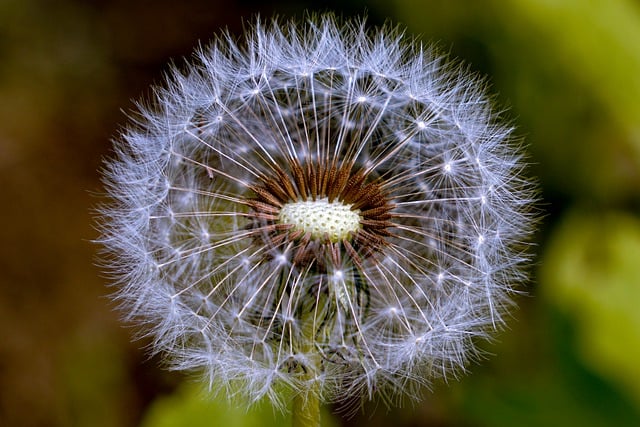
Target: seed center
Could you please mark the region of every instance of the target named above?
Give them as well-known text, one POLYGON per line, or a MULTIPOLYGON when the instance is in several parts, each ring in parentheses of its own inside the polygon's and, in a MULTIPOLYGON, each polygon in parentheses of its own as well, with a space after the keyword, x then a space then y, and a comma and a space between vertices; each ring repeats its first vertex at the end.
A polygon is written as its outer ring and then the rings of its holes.
POLYGON ((322 239, 326 236, 332 242, 336 242, 347 239, 361 228, 360 222, 361 218, 359 210, 351 210, 352 204, 347 204, 337 201, 329 202, 328 198, 321 199, 287 203, 283 205, 280 211, 278 219, 281 224, 289 224, 294 225, 295 229, 310 234, 313 239, 322 239))

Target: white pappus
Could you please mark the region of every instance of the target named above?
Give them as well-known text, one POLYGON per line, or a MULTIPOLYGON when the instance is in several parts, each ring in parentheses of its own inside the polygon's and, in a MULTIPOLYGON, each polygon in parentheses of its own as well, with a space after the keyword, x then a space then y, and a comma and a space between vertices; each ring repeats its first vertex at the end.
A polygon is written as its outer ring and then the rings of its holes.
POLYGON ((140 107, 134 123, 116 140, 116 156, 106 164, 105 180, 112 202, 102 208, 100 225, 107 267, 112 273, 121 307, 153 338, 153 350, 165 353, 173 368, 204 371, 212 388, 256 400, 266 396, 279 404, 282 390, 314 394, 326 402, 353 397, 415 395, 418 388, 463 369, 477 354, 476 341, 500 326, 516 288, 524 279, 523 264, 532 223, 533 186, 524 176, 521 152, 511 135, 511 126, 501 124, 485 92, 485 84, 462 67, 407 38, 393 27, 368 30, 363 20, 338 21, 331 15, 323 15, 296 22, 255 23, 241 43, 222 35, 180 71, 176 66, 164 85, 154 89, 154 99, 140 107))

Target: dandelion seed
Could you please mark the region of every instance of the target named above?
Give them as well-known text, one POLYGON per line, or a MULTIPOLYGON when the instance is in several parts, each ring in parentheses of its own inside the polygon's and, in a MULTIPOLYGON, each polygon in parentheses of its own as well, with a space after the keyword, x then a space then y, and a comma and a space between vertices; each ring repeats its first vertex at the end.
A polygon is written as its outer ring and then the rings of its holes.
POLYGON ((122 306, 153 338, 154 350, 165 353, 174 368, 204 370, 212 388, 243 395, 253 401, 266 397, 279 405, 283 388, 307 399, 330 401, 384 393, 389 400, 401 395, 416 396, 419 388, 459 370, 476 357, 475 341, 500 325, 514 287, 523 280, 524 242, 530 230, 531 187, 522 176, 522 161, 506 127, 497 122, 484 93, 484 84, 433 52, 411 44, 398 31, 387 27, 369 33, 361 20, 337 24, 331 15, 308 19, 305 25, 257 23, 241 47, 225 36, 198 53, 194 64, 183 71, 174 70, 165 86, 157 89, 152 105, 140 107, 140 119, 116 142, 117 156, 107 165, 107 185, 114 202, 103 210, 102 241, 110 254, 122 306))

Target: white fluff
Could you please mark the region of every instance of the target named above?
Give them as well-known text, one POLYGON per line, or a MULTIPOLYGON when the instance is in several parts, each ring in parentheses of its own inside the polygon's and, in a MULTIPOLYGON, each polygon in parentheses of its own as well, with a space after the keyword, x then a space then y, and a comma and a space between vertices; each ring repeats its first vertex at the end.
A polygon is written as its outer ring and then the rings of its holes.
POLYGON ((390 27, 368 32, 362 20, 337 24, 333 16, 323 14, 302 24, 275 22, 268 26, 258 22, 241 43, 223 35, 197 54, 197 59, 182 71, 175 70, 148 105, 140 107, 138 119, 116 142, 117 156, 107 164, 106 180, 112 203, 102 209, 102 242, 108 251, 106 262, 116 278, 117 297, 126 311, 153 339, 154 350, 165 353, 173 368, 202 370, 214 389, 238 393, 254 401, 266 396, 279 403, 281 389, 318 393, 325 400, 340 400, 357 394, 369 399, 381 391, 388 397, 414 395, 418 387, 461 370, 476 355, 475 341, 500 325, 514 287, 523 280, 524 242, 530 231, 531 187, 521 175, 521 154, 511 141, 511 128, 499 123, 484 92, 485 83, 429 49, 425 50, 390 27), (321 268, 318 263, 295 264, 295 240, 274 245, 251 230, 246 199, 252 197, 250 187, 286 157, 303 161, 350 160, 381 182, 394 206, 386 246, 372 255, 360 251, 360 265, 342 249, 339 260, 321 268))

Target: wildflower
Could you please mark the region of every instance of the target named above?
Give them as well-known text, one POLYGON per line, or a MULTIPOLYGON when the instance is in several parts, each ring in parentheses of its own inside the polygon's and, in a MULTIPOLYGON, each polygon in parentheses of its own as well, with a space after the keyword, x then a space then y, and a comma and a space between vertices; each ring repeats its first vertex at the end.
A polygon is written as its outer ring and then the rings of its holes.
POLYGON ((522 280, 523 242, 529 234, 531 191, 523 177, 521 156, 511 137, 511 128, 497 122, 481 81, 445 59, 406 40, 398 31, 387 27, 369 33, 361 20, 337 24, 331 15, 310 18, 305 24, 257 24, 242 44, 226 36, 219 38, 182 71, 174 69, 165 86, 156 88, 153 102, 140 108, 136 123, 116 142, 117 156, 106 167, 108 190, 114 202, 103 210, 103 237, 118 286, 117 298, 153 341, 154 351, 164 352, 175 369, 201 369, 213 387, 256 400, 266 396, 281 404, 281 389, 329 401, 355 396, 414 394, 418 388, 460 370, 477 355, 476 340, 500 326, 514 288, 522 280))

